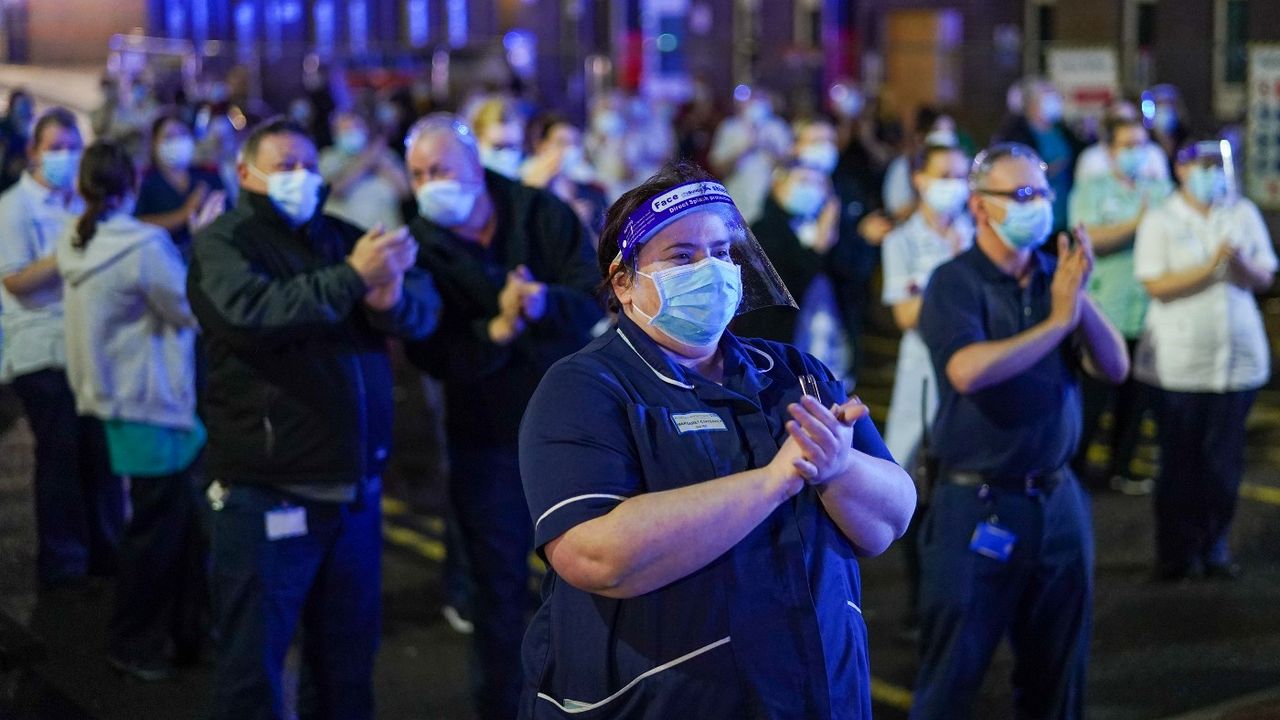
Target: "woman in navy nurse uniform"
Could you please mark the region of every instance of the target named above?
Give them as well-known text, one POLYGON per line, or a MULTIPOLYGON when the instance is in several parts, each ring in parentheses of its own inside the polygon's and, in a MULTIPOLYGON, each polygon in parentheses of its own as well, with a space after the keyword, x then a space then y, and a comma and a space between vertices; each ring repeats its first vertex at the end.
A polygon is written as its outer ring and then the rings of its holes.
POLYGON ((617 326, 549 370, 528 407, 520 433, 520 463, 539 552, 549 565, 542 601, 523 643, 525 685, 520 718, 713 719, 776 718, 859 719, 871 717, 867 647, 857 557, 878 554, 903 533, 915 504, 913 484, 891 458, 863 406, 818 361, 789 345, 736 337, 724 331, 734 314, 770 304, 794 304, 722 186, 696 166, 678 163, 622 196, 610 210, 598 250, 605 297, 618 313, 617 326))

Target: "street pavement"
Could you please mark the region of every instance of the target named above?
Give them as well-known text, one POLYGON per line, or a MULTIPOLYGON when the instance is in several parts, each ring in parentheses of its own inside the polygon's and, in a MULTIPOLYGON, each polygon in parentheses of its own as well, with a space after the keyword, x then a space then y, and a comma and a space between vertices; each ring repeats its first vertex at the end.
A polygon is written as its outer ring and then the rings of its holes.
MULTIPOLYGON (((1150 499, 1098 490, 1093 505, 1098 554, 1094 640, 1092 644, 1088 706, 1092 720, 1191 720, 1280 718, 1280 421, 1280 390, 1264 390, 1249 425, 1248 467, 1233 542, 1246 574, 1235 582, 1196 581, 1177 585, 1153 584, 1148 580, 1152 550, 1150 499)), ((102 659, 111 583, 103 579, 72 593, 37 594, 33 582, 34 542, 30 489, 31 438, 10 394, 0 392, 0 585, 0 720, 187 720, 206 716, 213 674, 207 662, 170 682, 145 685, 116 675, 102 659)), ((414 460, 411 448, 396 465, 401 477, 388 478, 391 494, 384 504, 384 634, 376 675, 379 719, 476 720, 469 707, 468 638, 451 630, 442 618, 441 560, 444 554, 439 481, 402 475, 430 463, 414 460)), ((892 720, 906 717, 915 670, 915 648, 899 631, 906 604, 902 554, 896 546, 880 557, 864 561, 864 610, 870 633, 876 717, 892 720)), ((892 378, 892 340, 872 339, 870 353, 882 359, 867 369, 857 391, 882 420, 892 378)), ((978 718, 1012 717, 1008 682, 1013 660, 1006 647, 996 657, 979 700, 978 718)), ((397 393, 401 416, 400 444, 412 448, 421 424, 419 386, 406 373, 397 393)), ((1147 441, 1134 468, 1155 469, 1155 448, 1147 441)))

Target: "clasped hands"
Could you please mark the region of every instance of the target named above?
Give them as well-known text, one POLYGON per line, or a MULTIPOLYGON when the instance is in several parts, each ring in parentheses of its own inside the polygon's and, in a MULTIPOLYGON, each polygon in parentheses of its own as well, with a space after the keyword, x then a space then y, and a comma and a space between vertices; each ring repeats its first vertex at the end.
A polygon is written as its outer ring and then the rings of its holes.
POLYGON ((852 447, 855 422, 867 415, 869 409, 856 396, 841 404, 833 404, 828 408, 812 396, 806 395, 797 403, 790 404, 787 408, 791 418, 785 426, 788 437, 769 466, 779 480, 792 481, 798 479, 809 485, 821 485, 846 473, 852 466, 856 452, 852 447))
POLYGON ((380 222, 359 238, 347 260, 364 282, 368 289, 364 298, 365 305, 374 310, 388 311, 398 304, 402 295, 404 273, 416 263, 418 245, 405 226, 389 232, 380 222))
POLYGON ((500 345, 509 344, 524 331, 528 323, 541 320, 547 309, 547 284, 536 281, 527 267, 522 265, 507 273, 506 281, 498 296, 499 314, 489 321, 488 333, 491 340, 500 345))

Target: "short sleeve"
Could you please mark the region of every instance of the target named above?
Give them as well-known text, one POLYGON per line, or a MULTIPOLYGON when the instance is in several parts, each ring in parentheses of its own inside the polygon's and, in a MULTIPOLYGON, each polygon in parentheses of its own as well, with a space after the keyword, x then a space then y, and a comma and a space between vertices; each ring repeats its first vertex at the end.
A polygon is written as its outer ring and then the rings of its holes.
POLYGON ((1162 210, 1147 212, 1139 224, 1135 237, 1134 254, 1134 275, 1138 281, 1149 281, 1166 275, 1170 270, 1167 248, 1168 240, 1165 236, 1164 225, 1161 219, 1162 210))
POLYGON ((641 486, 639 463, 634 450, 625 396, 608 370, 580 357, 572 357, 551 367, 531 398, 520 428, 519 449, 521 475, 534 527, 535 546, 541 554, 543 546, 576 526, 608 513, 622 501, 638 493, 641 486))
POLYGON ((911 270, 908 224, 892 231, 885 237, 882 248, 883 286, 882 303, 887 306, 895 305, 912 297, 911 287, 915 280, 911 270))
POLYGON ((1080 223, 1091 225, 1095 223, 1091 210, 1096 204, 1090 201, 1089 192, 1090 181, 1086 180, 1076 184, 1070 192, 1068 204, 1068 225, 1072 227, 1080 223))
POLYGON ((1240 221, 1243 238, 1242 247, 1252 261, 1262 269, 1272 272, 1277 270, 1277 258, 1273 244, 1265 222, 1258 208, 1253 202, 1246 200, 1241 200, 1240 221))
POLYGON ((977 279, 968 277, 961 260, 954 260, 938 268, 925 290, 918 329, 923 340, 928 348, 935 367, 941 372, 955 353, 966 346, 988 340, 983 322, 984 312, 980 283, 977 279))
POLYGON ((0 203, 0 278, 17 272, 39 259, 36 255, 36 249, 31 242, 31 233, 27 231, 29 223, 24 221, 21 205, 12 194, 18 192, 18 188, 14 188, 0 203))
POLYGON ((891 215, 896 215, 911 206, 915 199, 914 190, 911 183, 909 162, 905 156, 899 156, 890 163, 883 182, 882 190, 885 207, 891 215))

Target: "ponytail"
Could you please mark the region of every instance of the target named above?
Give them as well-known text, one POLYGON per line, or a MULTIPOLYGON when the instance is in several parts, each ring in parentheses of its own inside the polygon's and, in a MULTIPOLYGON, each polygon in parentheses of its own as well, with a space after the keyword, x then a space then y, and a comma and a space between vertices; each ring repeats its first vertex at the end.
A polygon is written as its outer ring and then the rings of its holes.
POLYGON ((78 250, 83 250, 95 235, 100 222, 120 208, 122 200, 135 189, 136 171, 132 159, 123 146, 107 141, 99 141, 90 146, 83 155, 79 173, 79 190, 86 203, 86 209, 76 222, 72 246, 78 250))
POLYGON ((108 210, 104 200, 96 198, 87 201, 85 212, 78 218, 75 228, 75 235, 72 241, 72 246, 78 250, 83 250, 96 233, 98 223, 103 219, 108 210))

